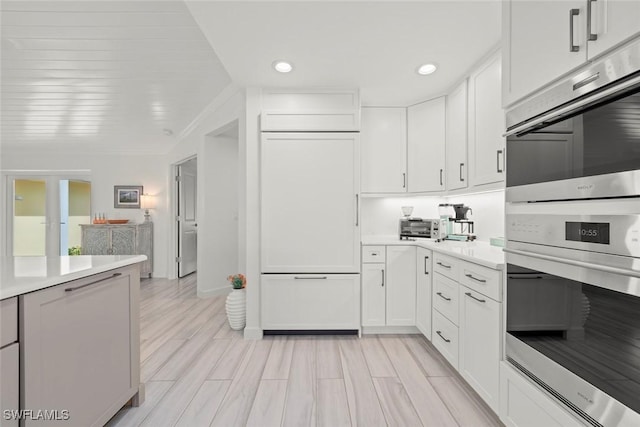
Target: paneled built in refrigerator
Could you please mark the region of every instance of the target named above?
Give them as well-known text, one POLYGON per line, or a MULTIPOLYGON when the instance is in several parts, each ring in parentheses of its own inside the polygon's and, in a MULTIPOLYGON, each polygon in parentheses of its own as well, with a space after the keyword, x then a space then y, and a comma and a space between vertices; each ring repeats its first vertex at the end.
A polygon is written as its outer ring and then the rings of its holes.
POLYGON ((263 132, 261 143, 261 317, 263 330, 358 330, 360 322, 359 168, 359 133, 279 133, 263 132))

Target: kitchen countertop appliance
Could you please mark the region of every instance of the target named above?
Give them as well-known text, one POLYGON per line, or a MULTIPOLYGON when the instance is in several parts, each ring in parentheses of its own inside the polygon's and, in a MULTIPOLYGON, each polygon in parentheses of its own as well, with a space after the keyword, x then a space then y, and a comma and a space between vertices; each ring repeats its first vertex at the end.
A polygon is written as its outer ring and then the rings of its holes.
POLYGON ((473 241, 476 237, 474 233, 474 221, 467 218, 467 212, 473 212, 471 208, 462 204, 440 204, 439 209, 441 225, 446 227, 446 232, 441 239, 461 241, 473 241))
POLYGON ((413 240, 417 238, 439 239, 440 231, 440 219, 427 219, 406 217, 399 220, 399 234, 400 240, 413 240))
POLYGON ((640 426, 640 344, 640 212, 638 205, 640 198, 640 45, 638 40, 604 57, 588 64, 573 75, 507 112, 506 227, 507 297, 505 360, 591 426, 640 426))

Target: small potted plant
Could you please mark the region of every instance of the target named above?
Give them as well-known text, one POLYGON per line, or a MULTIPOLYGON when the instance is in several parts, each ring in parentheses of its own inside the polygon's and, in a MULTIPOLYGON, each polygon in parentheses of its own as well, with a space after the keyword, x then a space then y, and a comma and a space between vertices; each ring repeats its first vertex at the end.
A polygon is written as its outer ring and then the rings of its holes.
POLYGON ((230 327, 235 330, 240 330, 244 328, 246 323, 246 299, 245 295, 246 277, 242 274, 235 274, 227 277, 233 288, 227 297, 225 306, 230 327))

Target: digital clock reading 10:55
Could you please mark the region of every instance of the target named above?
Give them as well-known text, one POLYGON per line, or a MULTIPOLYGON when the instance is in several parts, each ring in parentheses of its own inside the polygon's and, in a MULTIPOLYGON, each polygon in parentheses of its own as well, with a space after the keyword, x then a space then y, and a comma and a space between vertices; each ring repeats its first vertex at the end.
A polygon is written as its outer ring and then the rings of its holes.
POLYGON ((584 242, 603 244, 610 244, 610 223, 574 222, 566 222, 566 240, 584 242))

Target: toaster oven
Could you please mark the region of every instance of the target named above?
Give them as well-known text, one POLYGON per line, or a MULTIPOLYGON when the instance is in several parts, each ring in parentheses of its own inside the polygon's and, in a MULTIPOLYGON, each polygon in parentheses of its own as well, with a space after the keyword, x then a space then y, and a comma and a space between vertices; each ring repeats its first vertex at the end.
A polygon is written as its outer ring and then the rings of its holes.
POLYGON ((439 231, 440 227, 440 219, 434 219, 410 218, 404 218, 399 220, 399 235, 401 240, 406 240, 418 237, 422 238, 439 239, 440 237, 439 231))

